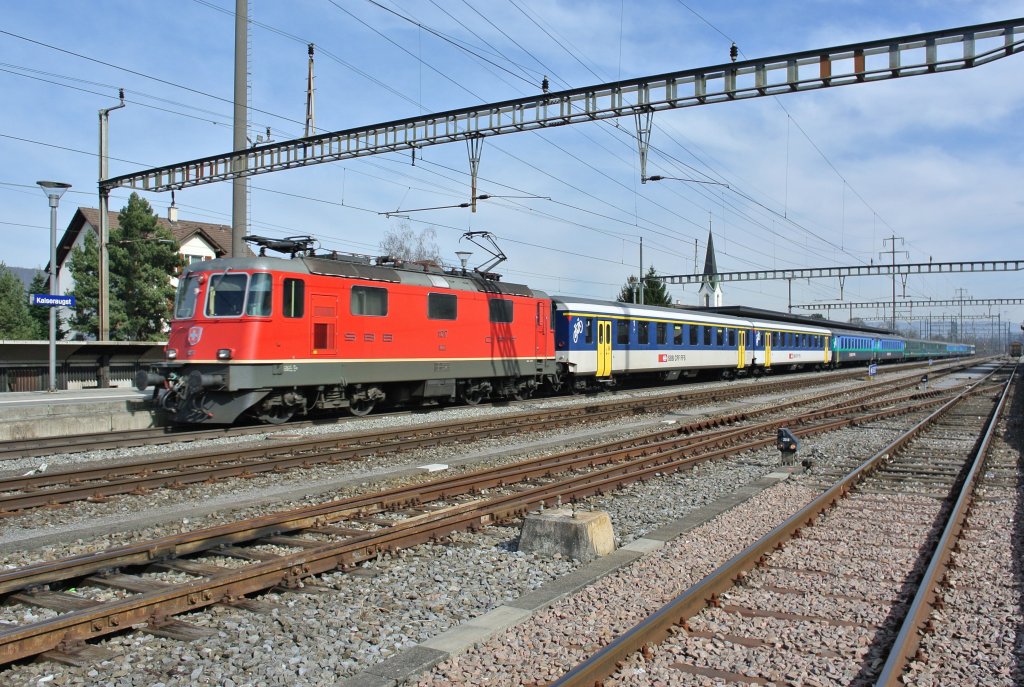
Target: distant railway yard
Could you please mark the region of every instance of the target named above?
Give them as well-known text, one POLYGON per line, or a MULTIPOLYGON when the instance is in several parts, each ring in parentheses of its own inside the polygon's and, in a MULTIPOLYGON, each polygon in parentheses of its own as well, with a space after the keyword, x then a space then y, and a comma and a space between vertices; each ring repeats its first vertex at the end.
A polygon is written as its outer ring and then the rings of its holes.
POLYGON ((0 465, 0 653, 0 684, 227 685, 416 685, 1019 684, 1022 678, 1020 473, 1023 405, 1014 362, 998 358, 936 362, 923 376, 920 366, 893 366, 871 379, 861 370, 683 385, 269 428, 261 432, 155 444, 48 454, 11 445, 0 465), (549 548, 520 546, 524 518, 539 515, 580 521, 607 513, 615 550, 578 558, 549 548), (800 444, 794 456, 780 455, 778 431, 786 427, 800 444))

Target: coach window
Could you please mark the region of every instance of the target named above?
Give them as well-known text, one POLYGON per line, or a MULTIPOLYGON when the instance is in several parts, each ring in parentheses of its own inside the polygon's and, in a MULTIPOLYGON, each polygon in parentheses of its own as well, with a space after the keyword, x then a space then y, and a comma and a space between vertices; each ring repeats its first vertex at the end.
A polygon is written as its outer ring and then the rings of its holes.
POLYGON ((351 290, 350 311, 352 315, 373 316, 386 316, 388 312, 388 293, 387 289, 376 287, 353 286, 351 290))
POLYGON ((585 343, 588 344, 593 343, 594 339, 593 328, 593 318, 581 318, 584 323, 584 327, 585 343))
POLYGON ((617 343, 620 345, 628 345, 630 341, 630 335, 629 331, 630 327, 630 320, 617 320, 616 324, 617 332, 617 343))
POLYGON ((298 318, 304 316, 304 281, 300 279, 286 278, 283 283, 282 306, 284 318, 298 318))
POLYGON ((659 345, 665 345, 667 342, 667 327, 666 323, 660 322, 656 324, 656 343, 659 345))
POLYGON ((691 324, 689 327, 689 345, 695 347, 698 345, 699 337, 699 332, 700 326, 691 324))
POLYGON ((683 342, 683 325, 675 324, 673 327, 673 345, 678 346, 682 346, 683 342))
POLYGON ((490 322, 495 323, 511 323, 513 320, 513 304, 512 300, 494 298, 489 301, 489 306, 490 322))
POLYGON ((457 320, 457 298, 454 294, 428 293, 428 319, 437 320, 457 320))
POLYGON ((736 346, 736 329, 728 329, 728 344, 731 348, 736 346))
POLYGON ((713 334, 712 327, 708 326, 704 326, 703 329, 704 336, 703 337, 703 346, 711 346, 713 338, 713 334))
POLYGON ((723 346, 725 342, 724 331, 721 327, 716 329, 715 344, 718 346, 723 346))
POLYGON ((256 273, 251 275, 246 304, 246 314, 250 316, 267 317, 271 316, 272 292, 272 279, 269 273, 256 273))
POLYGON ((238 273, 223 273, 214 275, 210 278, 205 315, 215 317, 241 317, 248 278, 248 274, 238 273))
POLYGON ((638 321, 637 325, 638 327, 638 344, 645 345, 649 344, 649 321, 638 321))

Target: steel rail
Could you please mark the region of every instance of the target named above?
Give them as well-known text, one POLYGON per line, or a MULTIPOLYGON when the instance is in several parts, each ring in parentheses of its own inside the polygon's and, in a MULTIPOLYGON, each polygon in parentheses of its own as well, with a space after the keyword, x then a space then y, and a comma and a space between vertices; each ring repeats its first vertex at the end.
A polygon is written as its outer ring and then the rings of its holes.
MULTIPOLYGON (((161 557, 189 555, 228 543, 232 544, 251 538, 309 527, 311 522, 336 514, 340 518, 351 512, 376 512, 419 504, 424 493, 441 490, 441 498, 469 492, 483 484, 494 485, 513 482, 531 474, 535 466, 540 466, 542 474, 550 474, 556 467, 564 471, 578 464, 593 468, 592 456, 622 451, 613 458, 619 460, 644 455, 643 436, 621 441, 606 442, 597 446, 536 458, 510 465, 491 467, 464 475, 444 478, 417 485, 403 486, 365 496, 353 497, 178 535, 170 535, 139 546, 130 545, 70 558, 25 566, 15 571, 0 571, 0 593, 7 593, 31 586, 46 584, 116 566, 143 565, 161 557), (638 453, 629 454, 625 450, 640 448, 638 453)), ((653 442, 669 440, 672 435, 686 435, 712 427, 745 419, 746 414, 735 414, 716 420, 703 419, 652 434, 653 442)), ((750 427, 726 428, 725 433, 748 433, 750 427)), ((703 442, 708 437, 694 437, 682 441, 703 442)))
MULTIPOLYGON (((372 432, 352 436, 352 443, 359 443, 369 437, 372 446, 335 448, 338 442, 333 441, 329 450, 295 450, 288 445, 268 454, 266 447, 259 447, 255 455, 246 452, 222 451, 109 466, 89 467, 0 479, 0 517, 31 508, 54 506, 84 500, 100 501, 112 496, 146 492, 153 489, 174 488, 236 477, 249 477, 262 473, 283 471, 294 468, 311 468, 314 464, 335 463, 388 451, 400 451, 454 441, 465 441, 522 431, 525 426, 531 431, 551 425, 562 425, 566 420, 559 411, 538 411, 542 418, 528 412, 502 418, 483 420, 482 424, 455 422, 430 425, 416 433, 410 430, 400 430, 399 438, 389 441, 372 432)), ((593 421, 609 414, 616 416, 622 407, 616 404, 611 408, 584 414, 586 420, 593 421)), ((897 384, 861 397, 867 398, 892 392, 915 384, 917 379, 897 384)), ((807 403, 806 399, 777 405, 762 412, 770 412, 807 403)), ((649 413, 647 400, 628 402, 635 409, 637 404, 649 413)), ((747 415, 754 417, 761 412, 747 415)))
MULTIPOLYGON (((256 564, 170 589, 144 593, 99 607, 69 612, 56 618, 0 633, 0 664, 132 627, 139 623, 160 623, 170 616, 222 602, 229 603, 272 586, 296 586, 306 577, 339 568, 345 569, 384 552, 437 539, 448 534, 516 518, 545 503, 604 493, 639 479, 658 476, 708 459, 773 444, 774 436, 696 456, 686 456, 678 449, 641 458, 639 470, 626 465, 617 465, 515 493, 497 496, 482 503, 467 503, 423 514, 383 529, 256 564)), ((9 592, 49 581, 79 577, 107 569, 151 563, 169 558, 295 530, 327 527, 353 513, 357 515, 374 498, 378 504, 390 500, 386 497, 358 497, 289 513, 216 528, 54 562, 48 562, 0 574, 0 591, 9 592)), ((409 488, 393 490, 394 506, 409 506, 409 488)), ((854 423, 855 417, 844 420, 829 420, 823 427, 854 423)), ((905 405, 897 412, 911 412, 905 405)))
MULTIPOLYGON (((182 430, 166 427, 110 432, 79 434, 62 437, 47 437, 13 440, 0 442, 0 461, 59 453, 77 453, 91 450, 177 442, 195 441, 204 439, 274 433, 307 427, 334 424, 342 425, 353 418, 342 417, 305 420, 277 426, 271 425, 246 426, 210 429, 182 430)), ((845 369, 827 375, 827 383, 836 379, 847 379, 862 375, 861 371, 854 369, 845 369)), ((777 385, 784 385, 788 388, 801 385, 795 379, 781 379, 763 383, 761 391, 770 390, 777 385)), ((709 394, 714 392, 707 390, 700 391, 684 390, 665 395, 689 400, 695 394, 709 394)), ((923 362, 893 364, 887 368, 895 371, 902 371, 923 366, 923 362)), ((596 401, 589 407, 599 407, 603 404, 617 404, 625 402, 613 399, 606 401, 596 401)), ((721 389, 717 394, 724 395, 743 392, 721 389)), ((947 365, 966 366, 962 361, 951 361, 947 365)))
MULTIPOLYGON (((800 530, 811 525, 823 513, 837 503, 858 483, 881 467, 890 457, 902 449, 926 429, 968 397, 977 393, 978 383, 958 394, 871 457, 793 515, 660 609, 643 622, 633 627, 552 683, 552 687, 587 687, 599 685, 631 655, 651 643, 661 643, 677 627, 709 605, 730 588, 772 550, 795 535, 800 530)), ((994 370, 986 376, 986 380, 999 370, 994 370)))
POLYGON ((902 677, 908 665, 914 658, 937 598, 939 585, 949 566, 950 559, 974 500, 974 495, 984 469, 989 447, 1019 368, 1016 363, 988 420, 986 429, 975 451, 974 459, 941 535, 931 560, 921 580, 917 591, 898 633, 888 657, 875 684, 879 687, 896 687, 903 684, 902 677))

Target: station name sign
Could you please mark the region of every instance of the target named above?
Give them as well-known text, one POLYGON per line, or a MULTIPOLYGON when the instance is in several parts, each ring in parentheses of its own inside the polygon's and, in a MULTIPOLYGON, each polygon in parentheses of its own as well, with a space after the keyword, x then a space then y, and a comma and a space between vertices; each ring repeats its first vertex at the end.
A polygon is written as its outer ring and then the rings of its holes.
POLYGON ((68 295, 30 294, 29 299, 30 305, 53 307, 71 307, 75 306, 75 296, 68 295))

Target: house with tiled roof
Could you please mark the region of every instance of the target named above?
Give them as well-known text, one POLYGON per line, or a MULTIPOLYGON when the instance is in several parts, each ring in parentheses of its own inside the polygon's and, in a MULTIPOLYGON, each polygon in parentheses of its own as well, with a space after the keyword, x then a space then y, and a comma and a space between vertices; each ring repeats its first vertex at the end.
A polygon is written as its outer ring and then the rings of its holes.
MULTIPOLYGON (((179 245, 179 251, 188 265, 194 262, 232 256, 232 226, 185 220, 178 220, 177 207, 171 206, 168 210, 168 217, 157 217, 159 226, 169 229, 179 245)), ((99 212, 96 208, 78 207, 57 246, 58 284, 58 293, 65 293, 73 288, 74 281, 67 263, 74 247, 82 245, 88 232, 98 236, 99 212)), ((113 230, 119 227, 118 212, 111 210, 108 214, 109 228, 113 230)), ((253 253, 247 249, 248 256, 253 253)))

